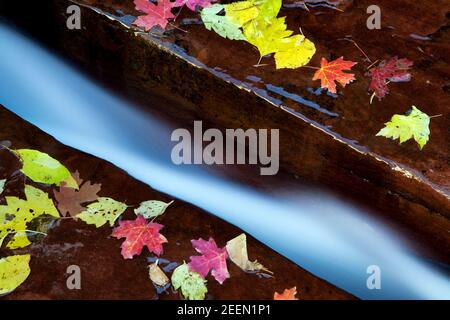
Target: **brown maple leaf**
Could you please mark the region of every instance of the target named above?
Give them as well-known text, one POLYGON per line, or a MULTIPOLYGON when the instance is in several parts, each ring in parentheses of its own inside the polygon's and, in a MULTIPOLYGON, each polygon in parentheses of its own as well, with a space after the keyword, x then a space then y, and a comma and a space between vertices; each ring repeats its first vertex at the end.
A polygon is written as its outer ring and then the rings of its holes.
POLYGON ((76 219, 76 216, 80 213, 85 210, 84 206, 81 204, 94 201, 98 198, 97 194, 101 189, 101 184, 93 184, 89 181, 83 182, 77 170, 76 172, 72 174, 73 177, 79 186, 79 191, 73 188, 67 187, 65 183, 61 183, 60 190, 58 191, 54 190, 54 196, 58 203, 58 208, 62 216, 70 216, 76 219))

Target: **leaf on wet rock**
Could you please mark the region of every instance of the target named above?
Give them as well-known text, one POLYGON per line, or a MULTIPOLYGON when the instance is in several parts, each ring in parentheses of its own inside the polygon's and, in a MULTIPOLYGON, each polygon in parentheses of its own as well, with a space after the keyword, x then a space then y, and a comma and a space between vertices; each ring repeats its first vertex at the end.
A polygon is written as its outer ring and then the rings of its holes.
POLYGON ((204 8, 201 12, 201 17, 204 24, 207 30, 212 30, 221 36, 233 40, 246 40, 240 28, 240 25, 232 21, 228 16, 220 15, 218 14, 224 9, 224 5, 216 4, 210 7, 204 8))
POLYGON ((296 287, 294 287, 290 289, 285 289, 283 293, 280 294, 276 292, 274 294, 274 300, 299 300, 296 298, 297 290, 296 292, 296 287))
POLYGON ((6 182, 6 179, 1 179, 0 182, 0 195, 3 193, 6 182))
POLYGON ((205 8, 211 6, 211 3, 217 1, 215 0, 176 0, 174 3, 174 7, 180 7, 184 5, 186 5, 190 10, 195 12, 197 7, 201 8, 205 8))
POLYGON ((138 216, 135 220, 120 221, 118 226, 113 231, 112 236, 118 239, 123 238, 127 239, 121 244, 121 254, 126 259, 132 259, 134 255, 140 255, 144 246, 147 246, 148 250, 159 256, 163 251, 163 244, 168 242, 164 236, 160 234, 160 231, 163 227, 163 225, 157 223, 149 222, 142 216, 138 216))
POLYGON ((429 139, 430 130, 429 129, 430 117, 425 113, 414 106, 412 108, 406 115, 394 115, 389 122, 385 123, 385 127, 378 132, 376 136, 383 136, 394 140, 397 139, 402 143, 412 138, 416 141, 421 149, 425 146, 429 139))
POLYGON ((284 18, 274 18, 269 21, 261 19, 254 20, 243 27, 244 35, 247 41, 257 47, 261 57, 271 53, 275 53, 276 69, 287 68, 295 69, 307 64, 315 53, 316 49, 314 43, 307 39, 302 35, 292 35, 293 31, 287 30, 287 26, 284 18))
POLYGON ((141 203, 139 207, 134 210, 134 211, 136 215, 140 215, 147 219, 149 219, 162 215, 168 207, 169 206, 174 202, 172 201, 166 203, 162 201, 154 200, 149 200, 141 203))
POLYGON ((11 292, 21 285, 25 281, 29 275, 31 271, 29 266, 30 258, 30 254, 26 254, 20 255, 9 256, 5 258, 0 259, 0 296, 11 292))
POLYGON ((14 150, 20 158, 23 164, 21 171, 32 180, 36 182, 48 184, 59 185, 64 182, 69 187, 78 189, 78 185, 71 175, 68 169, 55 159, 44 153, 37 150, 27 149, 14 150))
POLYGON ((348 84, 355 80, 354 74, 350 73, 346 73, 342 71, 349 71, 353 66, 358 63, 350 61, 346 61, 341 57, 333 61, 329 62, 324 58, 322 58, 320 70, 319 68, 314 75, 313 80, 321 80, 321 87, 324 89, 328 89, 329 92, 333 93, 337 93, 336 86, 336 82, 340 83, 344 87, 348 84))
POLYGON ((171 11, 172 8, 175 7, 174 3, 169 0, 158 0, 157 4, 152 3, 148 0, 134 0, 135 8, 140 11, 146 13, 146 15, 140 16, 132 23, 145 29, 145 31, 148 31, 155 26, 159 25, 161 28, 165 29, 168 23, 168 20, 176 17, 171 11))
POLYGON ((174 270, 171 277, 172 284, 175 290, 177 290, 181 288, 181 292, 184 298, 188 300, 204 300, 207 290, 206 283, 208 282, 203 278, 196 272, 190 270, 187 264, 183 263, 174 270))
POLYGON ((250 0, 248 1, 243 1, 235 2, 225 5, 226 16, 230 17, 234 22, 242 26, 243 26, 256 19, 263 21, 269 21, 277 16, 281 8, 282 0, 250 0))
POLYGON ((393 57, 387 61, 383 60, 378 66, 370 69, 369 74, 371 77, 371 81, 369 86, 369 90, 374 92, 374 95, 380 99, 384 98, 389 92, 388 86, 388 82, 406 82, 410 81, 411 77, 409 70, 412 66, 413 62, 407 59, 398 59, 398 57, 393 57))
POLYGON ((197 240, 191 240, 191 242, 196 251, 202 255, 198 256, 191 256, 190 259, 189 266, 192 271, 199 273, 202 277, 206 277, 208 273, 212 270, 211 275, 221 284, 230 276, 228 272, 226 260, 228 256, 226 248, 218 248, 213 238, 211 238, 207 241, 201 238, 197 240))
POLYGON ((94 224, 98 228, 109 222, 110 226, 112 227, 117 219, 126 209, 127 205, 123 203, 107 197, 99 197, 96 202, 89 204, 86 209, 77 215, 77 217, 88 224, 94 224))
POLYGON ((308 64, 311 59, 315 53, 316 49, 314 43, 308 39, 301 35, 294 35, 282 41, 292 44, 286 49, 281 49, 275 53, 275 60, 277 69, 286 68, 295 69, 308 64))
POLYGON ((158 265, 158 259, 157 261, 149 265, 149 276, 151 280, 155 286, 162 287, 166 286, 169 282, 169 280, 165 273, 163 271, 158 265))
POLYGON ((6 205, 0 205, 0 242, 3 242, 8 235, 13 234, 12 238, 8 243, 7 247, 11 249, 15 249, 28 246, 30 242, 27 237, 27 224, 34 219, 44 215, 47 215, 59 218, 59 213, 55 207, 52 200, 48 196, 48 194, 30 185, 25 185, 25 189, 24 189, 26 200, 20 199, 16 197, 5 197, 6 201, 6 205))
POLYGON ((246 235, 243 232, 242 234, 228 241, 226 247, 227 252, 230 259, 232 261, 244 271, 247 272, 258 272, 263 271, 269 273, 273 273, 267 269, 261 264, 256 261, 249 261, 248 256, 246 235))
POLYGON ((75 180, 79 186, 79 190, 69 187, 64 183, 61 184, 59 191, 55 190, 54 193, 55 198, 58 204, 58 208, 62 216, 66 216, 68 215, 74 218, 80 213, 85 210, 84 203, 95 201, 98 197, 97 194, 101 189, 101 184, 93 184, 89 181, 83 182, 79 175, 78 171, 73 174, 74 181, 75 180))

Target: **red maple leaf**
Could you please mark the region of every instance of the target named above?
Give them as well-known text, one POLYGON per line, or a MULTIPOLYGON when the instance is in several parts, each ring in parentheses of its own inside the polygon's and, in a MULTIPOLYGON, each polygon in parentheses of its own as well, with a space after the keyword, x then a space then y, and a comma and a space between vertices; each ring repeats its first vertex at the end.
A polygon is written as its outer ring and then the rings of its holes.
POLYGON ((167 25, 169 19, 176 18, 170 10, 174 7, 174 3, 169 0, 158 0, 157 4, 152 3, 148 0, 134 0, 135 6, 136 9, 143 12, 148 15, 140 16, 132 23, 140 27, 144 27, 145 31, 149 31, 153 27, 157 25, 161 26, 164 29, 167 25))
POLYGON ((380 100, 386 96, 389 92, 388 86, 388 81, 393 82, 405 82, 410 81, 412 75, 408 72, 413 63, 413 62, 407 59, 398 59, 398 57, 394 57, 387 61, 383 60, 377 67, 375 67, 369 70, 369 74, 372 78, 369 86, 369 90, 374 92, 375 96, 379 98, 380 100))
POLYGON ((206 277, 210 270, 212 270, 212 276, 221 284, 230 276, 228 272, 227 267, 226 259, 228 255, 226 249, 227 248, 218 248, 213 238, 211 238, 207 241, 201 238, 197 240, 191 240, 191 242, 196 251, 202 254, 201 256, 190 256, 189 268, 193 271, 199 273, 202 277, 206 277))
POLYGON ((336 93, 336 85, 335 81, 339 83, 344 87, 355 79, 354 74, 342 72, 349 70, 358 63, 350 61, 346 61, 341 57, 333 61, 329 62, 324 58, 322 58, 321 63, 321 67, 314 75, 313 80, 321 80, 321 87, 325 89, 326 88, 332 93, 336 93))
POLYGON ((296 288, 297 287, 294 287, 290 289, 285 289, 283 293, 281 294, 280 294, 276 292, 274 294, 274 300, 299 300, 295 297, 297 293, 296 288))
POLYGON ((163 250, 162 244, 168 242, 166 238, 158 232, 163 228, 163 225, 157 223, 149 222, 141 216, 138 216, 135 220, 121 221, 119 222, 119 226, 113 230, 112 236, 118 239, 125 237, 126 239, 121 246, 121 254, 126 259, 132 259, 133 256, 141 254, 143 247, 147 246, 148 250, 159 256, 163 250))
POLYGON ((213 1, 214 2, 218 0, 177 0, 174 2, 174 6, 177 7, 183 6, 185 4, 191 10, 195 12, 197 6, 202 8, 209 7, 213 1))

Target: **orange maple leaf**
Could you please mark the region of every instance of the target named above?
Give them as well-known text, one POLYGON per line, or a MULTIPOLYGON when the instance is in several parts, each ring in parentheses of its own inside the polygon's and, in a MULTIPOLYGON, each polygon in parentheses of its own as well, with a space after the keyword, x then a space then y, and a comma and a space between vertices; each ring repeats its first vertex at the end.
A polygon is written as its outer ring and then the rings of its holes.
POLYGON ((329 62, 324 58, 322 58, 321 63, 321 67, 314 75, 313 80, 321 80, 321 87, 325 89, 326 88, 332 93, 336 93, 336 85, 335 81, 340 83, 344 87, 355 79, 354 74, 349 73, 345 73, 342 71, 348 71, 358 63, 350 61, 346 61, 341 57, 333 61, 329 62))
POLYGON ((280 294, 276 292, 274 294, 274 300, 299 300, 295 297, 297 293, 296 288, 297 287, 294 287, 290 289, 285 289, 283 293, 281 294, 280 294))

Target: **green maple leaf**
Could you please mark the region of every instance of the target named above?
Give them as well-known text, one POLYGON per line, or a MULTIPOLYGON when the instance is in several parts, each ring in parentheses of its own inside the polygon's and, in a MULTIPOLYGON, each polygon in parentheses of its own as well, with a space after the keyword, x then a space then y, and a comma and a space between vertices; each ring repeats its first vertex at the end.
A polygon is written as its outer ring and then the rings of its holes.
POLYGON ((172 275, 171 279, 173 287, 177 290, 181 288, 181 291, 185 299, 192 300, 204 300, 206 293, 207 293, 206 280, 201 277, 198 273, 191 271, 186 263, 184 263, 175 269, 172 275))
POLYGON ((31 271, 29 265, 30 257, 29 253, 24 255, 19 255, 9 256, 0 260, 0 295, 8 294, 19 286, 26 280, 29 275, 31 271))
POLYGON ((240 25, 232 21, 228 16, 222 16, 217 14, 224 9, 224 5, 216 4, 209 7, 204 8, 201 12, 201 18, 206 28, 206 29, 214 31, 221 36, 233 40, 245 40, 245 37, 240 29, 240 25))
POLYGON ((394 115, 389 122, 385 123, 385 127, 378 132, 376 136, 383 136, 394 140, 397 139, 402 143, 412 138, 416 141, 421 149, 425 146, 429 139, 430 130, 429 129, 430 117, 425 113, 414 106, 413 105, 410 113, 406 115, 394 115))
POLYGON ((86 210, 75 216, 88 224, 94 224, 98 228, 109 222, 110 226, 113 226, 118 217, 127 209, 127 205, 110 198, 106 197, 100 197, 97 202, 88 205, 86 210))

